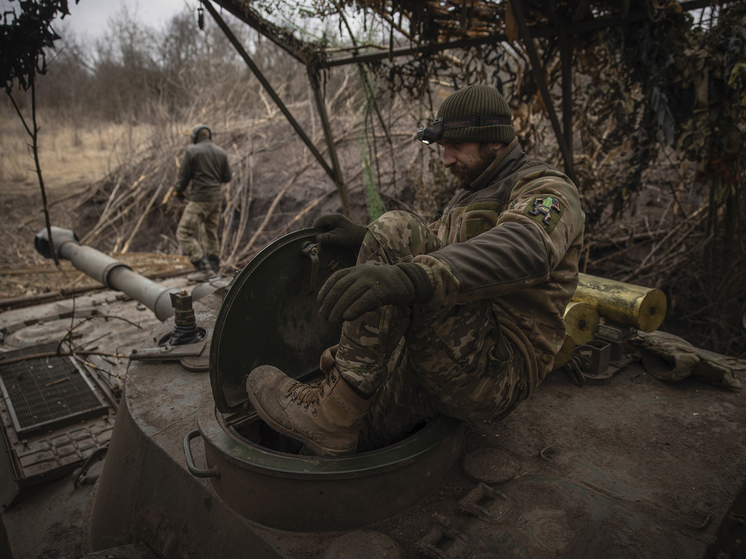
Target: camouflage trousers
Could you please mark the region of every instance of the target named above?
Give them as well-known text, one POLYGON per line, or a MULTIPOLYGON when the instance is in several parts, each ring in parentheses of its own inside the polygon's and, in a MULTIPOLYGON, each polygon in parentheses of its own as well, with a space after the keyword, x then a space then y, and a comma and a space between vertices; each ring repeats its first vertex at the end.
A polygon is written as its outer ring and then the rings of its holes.
MULTIPOLYGON (((526 394, 527 379, 519 353, 501 332, 490 301, 482 300, 471 303, 447 306, 435 303, 407 307, 388 305, 350 322, 345 322, 335 360, 341 375, 353 386, 373 398, 361 437, 369 445, 385 444, 428 418, 441 414, 467 421, 495 419, 506 416, 526 394)), ((410 213, 396 211, 387 213, 370 225, 356 262, 387 265, 411 261, 414 256, 438 250, 443 245, 423 222, 410 213)))
POLYGON ((206 202, 190 201, 187 205, 179 222, 176 235, 181 249, 191 262, 197 262, 204 256, 219 255, 218 231, 221 202, 206 202), (197 239, 198 233, 201 233, 204 249, 197 239))

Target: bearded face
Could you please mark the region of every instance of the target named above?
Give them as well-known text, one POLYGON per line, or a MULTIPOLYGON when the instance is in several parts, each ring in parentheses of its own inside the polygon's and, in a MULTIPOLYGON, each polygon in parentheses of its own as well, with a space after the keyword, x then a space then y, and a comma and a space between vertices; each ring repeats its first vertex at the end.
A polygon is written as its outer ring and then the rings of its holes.
POLYGON ((495 151, 487 144, 468 142, 443 142, 444 149, 444 153, 443 157, 445 166, 457 180, 459 188, 465 188, 476 180, 487 168, 495 159, 495 151))

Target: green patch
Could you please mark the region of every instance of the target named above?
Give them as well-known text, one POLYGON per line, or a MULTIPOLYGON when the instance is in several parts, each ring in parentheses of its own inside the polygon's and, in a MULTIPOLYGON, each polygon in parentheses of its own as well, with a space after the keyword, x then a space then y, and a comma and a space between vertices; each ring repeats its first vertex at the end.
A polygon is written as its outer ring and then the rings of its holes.
POLYGON ((480 202, 476 202, 469 205, 464 209, 466 213, 474 211, 488 211, 499 212, 502 206, 502 205, 494 201, 482 201, 480 202))
POLYGON ((464 222, 464 240, 468 240, 481 234, 487 231, 494 226, 484 219, 469 219, 464 222))
POLYGON ((482 201, 468 205, 465 209, 463 215, 463 222, 460 241, 465 241, 477 236, 489 230, 495 226, 500 212, 504 206, 494 201, 482 201))
POLYGON ((560 221, 565 208, 558 198, 550 196, 540 196, 534 198, 528 205, 524 214, 544 227, 549 235, 560 221))

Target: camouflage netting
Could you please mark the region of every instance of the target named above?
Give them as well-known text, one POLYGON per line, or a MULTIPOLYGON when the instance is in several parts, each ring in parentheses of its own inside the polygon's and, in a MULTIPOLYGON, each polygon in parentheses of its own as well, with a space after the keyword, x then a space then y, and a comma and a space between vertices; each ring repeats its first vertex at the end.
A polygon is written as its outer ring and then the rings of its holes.
MULTIPOLYGON (((584 267, 588 272, 664 289, 671 309, 669 322, 699 331, 694 342, 738 355, 746 354, 746 334, 741 323, 746 309, 740 286, 746 270, 743 186, 744 142, 746 138, 746 4, 733 2, 688 13, 675 1, 638 0, 619 3, 587 2, 520 3, 535 42, 555 107, 562 108, 562 28, 572 46, 573 165, 587 216, 588 242, 584 267), (658 211, 644 211, 651 193, 644 191, 656 183, 658 211), (592 27, 594 21, 620 22, 626 17, 635 24, 592 27)), ((447 92, 471 83, 489 83, 501 90, 509 101, 524 149, 563 167, 563 159, 547 121, 545 104, 532 74, 511 2, 361 2, 315 3, 315 15, 330 22, 335 16, 344 20, 335 24, 341 38, 346 27, 345 9, 357 14, 357 25, 383 49, 481 37, 501 38, 485 44, 367 63, 366 74, 377 89, 372 97, 388 99, 393 95, 424 102, 426 111, 411 115, 426 124, 447 92)), ((345 48, 361 53, 373 51, 368 44, 350 35, 345 48)), ((430 163, 423 163, 430 181, 444 180, 430 163)), ((267 2, 262 6, 270 11, 284 4, 267 2)), ((345 47, 345 41, 339 39, 337 49, 345 47)))

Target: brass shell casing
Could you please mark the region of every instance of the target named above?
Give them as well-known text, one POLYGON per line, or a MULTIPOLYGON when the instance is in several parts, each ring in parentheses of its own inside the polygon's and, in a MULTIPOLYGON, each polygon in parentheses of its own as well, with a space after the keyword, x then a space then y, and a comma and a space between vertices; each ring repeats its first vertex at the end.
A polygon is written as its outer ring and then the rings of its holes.
POLYGON ((576 347, 576 343, 570 335, 567 333, 563 344, 556 356, 554 361, 553 370, 558 369, 568 363, 575 351, 576 347))
POLYGON ((586 302, 576 301, 571 301, 567 306, 563 317, 567 325, 567 334, 571 336, 577 345, 585 345, 593 339, 600 320, 599 314, 594 305, 586 302))
POLYGON ((589 303, 598 311, 599 315, 620 324, 634 327, 646 332, 651 332, 657 330, 663 321, 667 310, 667 299, 661 290, 654 288, 648 288, 605 278, 580 273, 577 291, 573 297, 572 301, 589 303))

